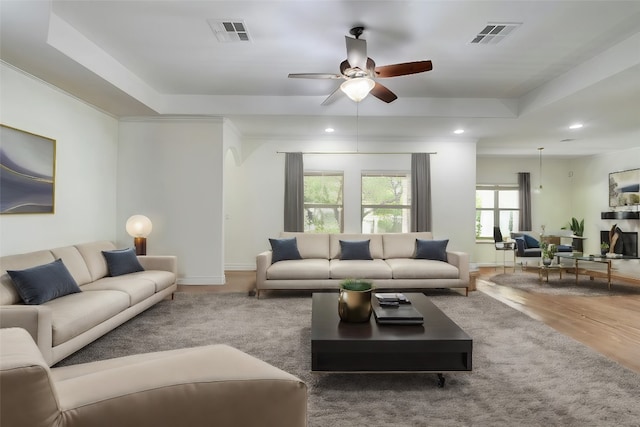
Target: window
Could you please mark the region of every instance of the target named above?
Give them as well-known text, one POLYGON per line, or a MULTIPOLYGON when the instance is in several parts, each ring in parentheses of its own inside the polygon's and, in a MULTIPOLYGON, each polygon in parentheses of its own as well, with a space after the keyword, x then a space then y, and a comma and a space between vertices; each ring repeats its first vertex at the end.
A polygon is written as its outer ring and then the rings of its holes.
POLYGON ((361 204, 362 210, 362 221, 361 225, 363 233, 408 232, 410 227, 411 198, 410 187, 410 172, 386 172, 384 173, 362 173, 362 200, 361 204))
POLYGON ((485 185, 476 187, 476 237, 478 240, 487 239, 493 240, 493 227, 496 226, 500 227, 503 236, 508 236, 511 232, 518 231, 518 227, 520 211, 519 204, 519 191, 517 186, 495 185, 485 185))
POLYGON ((304 231, 314 233, 338 233, 343 231, 343 172, 304 172, 304 231))

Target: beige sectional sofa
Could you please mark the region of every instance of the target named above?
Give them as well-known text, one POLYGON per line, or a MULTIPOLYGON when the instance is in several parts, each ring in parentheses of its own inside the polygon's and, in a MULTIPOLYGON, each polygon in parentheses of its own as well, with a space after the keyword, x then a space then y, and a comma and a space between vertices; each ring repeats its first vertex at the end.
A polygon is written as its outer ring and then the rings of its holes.
POLYGON ((296 377, 227 345, 213 345, 137 355, 50 369, 27 332, 19 328, 0 329, 0 426, 59 427, 86 426, 151 427, 202 426, 234 427, 303 427, 307 425, 307 386, 296 377))
POLYGON ((177 288, 177 259, 173 256, 141 256, 137 258, 145 270, 115 277, 108 276, 108 267, 102 252, 116 249, 113 243, 108 241, 99 241, 52 249, 0 257, 0 328, 19 327, 25 329, 30 333, 48 364, 52 365, 172 294, 177 288), (60 258, 82 291, 53 299, 40 305, 24 305, 7 270, 22 270, 50 263, 60 258))
POLYGON ((468 254, 456 251, 446 251, 447 262, 428 259, 415 259, 416 239, 432 240, 432 232, 375 234, 321 234, 282 232, 280 238, 296 238, 298 251, 302 259, 278 261, 272 264, 272 251, 266 251, 257 255, 256 286, 256 297, 264 290, 337 289, 342 280, 349 278, 371 279, 378 290, 407 290, 437 288, 464 288, 467 294, 469 289, 469 265, 468 254), (370 240, 369 247, 372 260, 342 260, 340 240, 346 241, 361 240, 370 240))

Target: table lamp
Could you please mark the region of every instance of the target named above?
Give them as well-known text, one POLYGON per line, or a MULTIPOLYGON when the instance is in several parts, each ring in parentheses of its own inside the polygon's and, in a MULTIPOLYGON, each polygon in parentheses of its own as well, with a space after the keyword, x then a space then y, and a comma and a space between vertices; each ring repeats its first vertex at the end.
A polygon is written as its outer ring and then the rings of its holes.
POLYGON ((126 221, 126 232, 134 238, 134 243, 136 251, 136 255, 146 255, 146 237, 152 232, 152 224, 149 218, 143 215, 133 215, 126 221))

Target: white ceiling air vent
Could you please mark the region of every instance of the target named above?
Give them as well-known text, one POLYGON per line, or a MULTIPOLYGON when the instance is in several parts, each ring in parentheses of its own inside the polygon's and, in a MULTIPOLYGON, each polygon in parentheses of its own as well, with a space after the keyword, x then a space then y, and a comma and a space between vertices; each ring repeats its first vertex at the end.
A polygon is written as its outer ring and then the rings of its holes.
POLYGON ((227 43, 240 42, 251 42, 249 34, 244 21, 231 19, 225 20, 219 20, 209 19, 208 22, 211 28, 219 42, 227 43))
POLYGON ((479 32, 471 42, 471 44, 495 44, 501 41, 523 23, 490 22, 486 24, 483 30, 479 32))

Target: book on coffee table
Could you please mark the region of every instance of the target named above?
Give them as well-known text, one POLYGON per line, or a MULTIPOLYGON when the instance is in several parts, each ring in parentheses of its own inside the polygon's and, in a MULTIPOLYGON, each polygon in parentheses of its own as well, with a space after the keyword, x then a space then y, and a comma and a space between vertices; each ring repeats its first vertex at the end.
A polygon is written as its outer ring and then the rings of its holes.
POLYGON ((375 293, 374 295, 380 303, 381 302, 389 302, 406 303, 410 303, 409 301, 404 294, 400 293, 375 293))
POLYGON ((373 311, 377 323, 385 325, 419 325, 424 323, 424 319, 421 313, 416 310, 412 305, 408 305, 402 304, 396 307, 382 307, 377 304, 373 304, 373 311))

